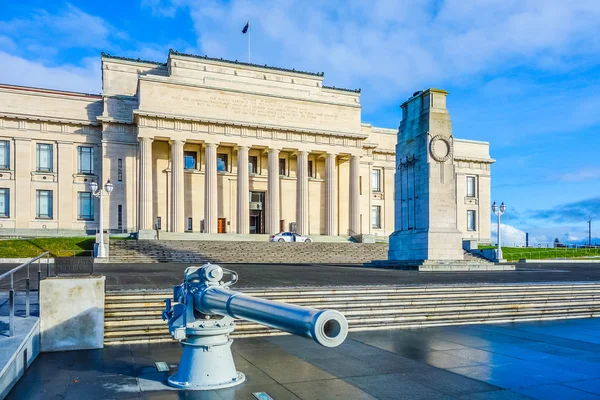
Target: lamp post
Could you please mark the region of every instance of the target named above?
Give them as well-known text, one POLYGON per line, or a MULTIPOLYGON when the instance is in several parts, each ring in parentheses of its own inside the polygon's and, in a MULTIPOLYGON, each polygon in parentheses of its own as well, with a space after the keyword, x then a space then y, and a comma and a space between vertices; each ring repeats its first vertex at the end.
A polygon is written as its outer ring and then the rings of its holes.
POLYGON ((592 219, 590 215, 588 222, 589 227, 588 228, 589 241, 588 244, 590 248, 591 246, 591 231, 592 219))
POLYGON ((502 202, 500 206, 497 206, 496 202, 494 202, 492 206, 492 210, 497 216, 497 242, 498 240, 497 250, 496 254, 497 260, 502 260, 503 258, 501 246, 500 219, 501 215, 505 212, 506 208, 505 204, 502 202))
POLYGON ((109 196, 113 190, 113 185, 108 179, 104 186, 104 189, 98 187, 98 184, 95 182, 90 182, 88 186, 94 197, 98 197, 100 205, 99 212, 99 219, 98 228, 100 235, 97 245, 97 251, 96 258, 106 258, 106 251, 104 243, 103 226, 103 197, 109 196))

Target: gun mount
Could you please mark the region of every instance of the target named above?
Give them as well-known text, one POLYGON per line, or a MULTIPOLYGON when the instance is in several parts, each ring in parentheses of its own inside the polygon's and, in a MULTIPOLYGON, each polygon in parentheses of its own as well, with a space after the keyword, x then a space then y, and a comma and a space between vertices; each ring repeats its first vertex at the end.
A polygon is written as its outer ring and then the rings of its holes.
POLYGON ((257 298, 230 290, 229 287, 237 282, 238 277, 235 272, 213 264, 207 264, 201 267, 188 267, 185 271, 183 284, 174 287, 173 299, 178 303, 171 307, 171 299, 165 300, 166 307, 162 314, 163 320, 168 320, 169 333, 183 345, 183 351, 177 373, 168 378, 168 385, 182 389, 209 390, 234 386, 245 382, 245 374, 236 371, 230 347, 233 341, 229 336, 235 329, 234 319, 244 319, 300 336, 312 339, 326 347, 334 347, 340 345, 345 340, 348 330, 347 320, 340 312, 333 310, 321 310, 257 298), (223 280, 225 275, 230 276, 228 281, 223 280))

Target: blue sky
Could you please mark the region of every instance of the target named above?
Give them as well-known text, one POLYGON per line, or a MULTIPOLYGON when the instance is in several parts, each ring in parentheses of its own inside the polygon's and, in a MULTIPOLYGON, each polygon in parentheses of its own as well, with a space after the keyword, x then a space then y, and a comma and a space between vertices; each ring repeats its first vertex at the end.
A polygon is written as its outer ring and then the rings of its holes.
POLYGON ((492 168, 492 199, 509 205, 502 228, 508 241, 521 241, 528 231, 532 242, 551 242, 556 236, 565 243, 587 241, 587 217, 592 216, 600 230, 600 23, 600 0, 525 0, 418 0, 411 1, 389 0, 369 1, 347 0, 309 1, 266 0, 187 0, 19 1, 3 0, 0 18, 0 82, 90 92, 101 92, 99 53, 103 51, 117 55, 165 62, 169 49, 231 59, 247 60, 247 38, 240 33, 247 20, 251 20, 251 62, 325 73, 326 85, 362 89, 363 120, 381 126, 396 128, 401 117, 398 105, 417 90, 432 86, 450 91, 449 104, 455 137, 491 142, 491 156, 499 161, 492 168))

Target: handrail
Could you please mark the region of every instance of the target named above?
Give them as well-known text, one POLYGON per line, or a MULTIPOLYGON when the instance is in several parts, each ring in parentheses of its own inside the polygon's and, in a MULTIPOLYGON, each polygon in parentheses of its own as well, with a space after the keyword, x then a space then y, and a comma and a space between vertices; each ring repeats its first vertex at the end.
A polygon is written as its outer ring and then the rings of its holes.
POLYGON ((8 271, 0 275, 0 280, 1 280, 7 276, 16 272, 22 268, 30 264, 47 255, 51 252, 47 251, 40 255, 8 271))
POLYGON ((26 301, 25 306, 25 318, 30 317, 30 265, 37 261, 38 268, 37 275, 38 280, 37 281, 38 303, 39 303, 40 282, 42 278, 41 265, 40 261, 44 256, 46 259, 46 277, 49 277, 50 273, 50 267, 49 260, 50 252, 46 251, 40 255, 0 275, 0 280, 10 276, 9 305, 9 337, 14 336, 15 322, 14 323, 15 311, 15 297, 14 278, 14 274, 27 266, 27 276, 25 284, 26 301))

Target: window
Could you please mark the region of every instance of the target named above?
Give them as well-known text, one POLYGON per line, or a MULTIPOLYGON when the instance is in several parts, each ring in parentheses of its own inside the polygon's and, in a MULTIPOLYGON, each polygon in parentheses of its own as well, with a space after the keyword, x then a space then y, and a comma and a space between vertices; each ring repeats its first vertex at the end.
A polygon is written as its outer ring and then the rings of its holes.
POLYGON ((6 218, 10 217, 10 190, 7 188, 0 188, 0 217, 2 217, 6 218))
POLYGON ((308 162, 308 177, 310 178, 314 178, 313 171, 313 162, 314 161, 310 160, 308 162))
POLYGON ((197 169, 197 153, 193 151, 185 151, 184 154, 184 168, 190 170, 197 169))
POLYGON ((124 229, 123 228, 122 207, 122 205, 118 205, 118 214, 117 212, 118 221, 117 219, 118 227, 116 227, 120 230, 124 229))
POLYGON ((258 157, 256 156, 250 156, 248 157, 249 161, 249 167, 248 165, 249 170, 249 174, 257 174, 258 172, 258 157))
POLYGON ((91 192, 78 192, 78 198, 79 210, 78 219, 81 220, 91 221, 94 220, 94 200, 91 192))
POLYGON ((52 191, 48 190, 36 190, 36 218, 45 219, 53 219, 53 195, 52 191))
POLYGON ((286 174, 286 161, 284 158, 280 158, 279 161, 279 175, 281 175, 285 176, 286 174))
POLYGON ((37 159, 36 170, 39 172, 53 172, 53 144, 37 144, 37 159))
POLYGON ((475 177, 473 176, 467 176, 467 197, 476 197, 475 182, 475 177))
POLYGON ((373 192, 381 192, 381 170, 379 169, 373 169, 372 172, 372 182, 373 192))
POLYGON ((122 159, 118 159, 117 172, 117 180, 118 182, 122 182, 123 178, 123 164, 122 159))
POLYGON ((10 145, 9 141, 0 141, 0 169, 10 169, 10 145))
POLYGON ((190 217, 188 217, 187 222, 187 229, 188 231, 192 231, 193 229, 193 219, 190 217))
POLYGON ((476 231, 476 212, 473 210, 468 210, 467 213, 467 230, 470 231, 476 231))
POLYGON ((80 146, 78 149, 78 173, 83 174, 88 174, 90 175, 94 173, 94 167, 93 169, 94 159, 94 152, 92 147, 87 147, 80 146))
POLYGON ((381 228, 381 206, 373 206, 372 209, 372 228, 379 229, 381 228))
POLYGON ((217 171, 228 171, 228 154, 220 153, 218 154, 217 155, 217 171))
POLYGON ((161 218, 159 215, 156 219, 156 222, 155 226, 156 230, 161 230, 161 218))

